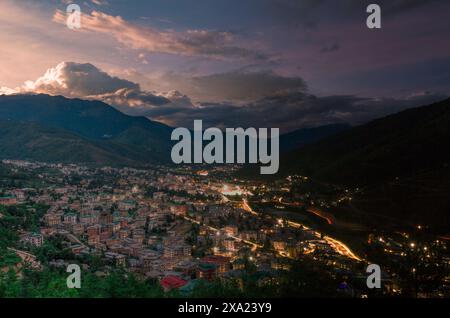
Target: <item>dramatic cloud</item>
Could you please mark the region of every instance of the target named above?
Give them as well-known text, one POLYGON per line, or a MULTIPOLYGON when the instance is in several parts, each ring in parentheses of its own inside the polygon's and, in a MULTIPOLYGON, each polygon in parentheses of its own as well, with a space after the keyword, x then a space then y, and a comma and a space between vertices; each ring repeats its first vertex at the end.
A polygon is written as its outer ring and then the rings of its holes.
POLYGON ((80 97, 110 93, 113 93, 120 89, 139 90, 139 85, 126 80, 111 76, 89 63, 82 64, 71 62, 62 62, 55 67, 48 69, 46 73, 35 81, 27 81, 23 88, 26 91, 31 91, 39 93, 46 93, 54 95, 58 94, 70 97, 80 97))
POLYGON ((119 110, 127 114, 137 116, 147 116, 163 107, 164 113, 168 116, 172 113, 177 113, 182 110, 195 108, 188 97, 177 91, 172 91, 155 95, 147 91, 133 90, 124 88, 112 93, 86 97, 88 98, 101 100, 113 106, 119 110))
POLYGON ((416 94, 405 98, 364 98, 351 95, 317 96, 307 93, 306 84, 299 78, 285 78, 270 72, 249 74, 240 72, 213 75, 191 79, 191 85, 198 84, 202 90, 211 89, 214 94, 221 94, 232 99, 244 100, 246 91, 255 100, 240 103, 224 102, 193 103, 189 96, 174 90, 159 92, 143 90, 137 83, 109 75, 91 64, 82 64, 70 62, 63 62, 50 69, 41 77, 34 81, 28 81, 23 86, 13 90, 4 87, 0 88, 0 93, 43 93, 103 101, 130 115, 145 116, 172 126, 192 127, 193 120, 202 119, 205 127, 277 127, 286 132, 300 128, 313 127, 335 123, 361 124, 370 120, 409 108, 428 104, 444 99, 446 95, 427 93, 416 94))
POLYGON ((0 4, 0 42, 4 44, 0 53, 0 87, 17 87, 27 80, 40 77, 50 65, 55 65, 62 61, 90 62, 98 67, 140 84, 143 90, 169 91, 175 89, 189 96, 195 104, 199 102, 224 102, 242 105, 253 100, 280 93, 277 89, 264 91, 264 83, 258 84, 253 78, 249 82, 255 86, 242 95, 240 88, 251 75, 234 73, 257 73, 262 70, 272 70, 275 75, 293 79, 300 77, 307 80, 310 94, 351 94, 359 96, 403 96, 422 90, 449 93, 448 62, 450 58, 449 23, 448 15, 450 4, 448 0, 421 1, 417 0, 381 0, 377 2, 382 8, 382 30, 370 30, 365 26, 367 0, 294 0, 198 1, 194 0, 178 1, 157 0, 139 1, 132 5, 120 0, 79 1, 82 13, 82 30, 71 30, 66 27, 66 6, 71 1, 61 0, 24 1, 2 0, 0 4), (135 69, 150 79, 150 85, 119 73, 127 69, 135 69), (227 78, 232 79, 228 88, 221 84, 227 82, 227 78), (107 6, 97 6, 108 2, 107 6))
POLYGON ((175 126, 191 127, 194 119, 203 119, 204 126, 225 127, 279 127, 283 133, 300 128, 313 127, 336 123, 346 123, 355 125, 409 108, 425 105, 448 98, 444 95, 425 93, 401 99, 385 98, 378 99, 350 96, 331 96, 319 97, 302 93, 290 93, 270 97, 242 106, 236 106, 228 104, 208 104, 189 109, 178 109, 175 113, 173 109, 167 115, 164 107, 155 108, 144 115, 151 117, 175 126))
POLYGON ((220 73, 203 76, 192 76, 168 72, 156 77, 150 78, 148 80, 152 87, 157 90, 164 90, 175 89, 181 91, 189 96, 197 102, 221 102, 226 101, 240 104, 260 99, 265 97, 283 93, 294 92, 301 92, 306 91, 307 86, 304 80, 299 77, 287 77, 281 76, 271 71, 247 71, 239 70, 224 73, 220 73))
POLYGON ((6 87, 0 87, 0 95, 9 95, 17 93, 17 91, 13 89, 6 87))
MULTIPOLYGON (((41 77, 34 81, 28 81, 22 86, 14 90, 4 87, 0 88, 0 93, 8 94, 17 93, 41 93, 53 95, 62 95, 68 97, 102 100, 120 108, 126 112, 129 109, 137 108, 141 109, 170 103, 170 100, 162 95, 157 95, 147 91, 142 91, 139 84, 126 80, 111 76, 89 63, 62 62, 55 67, 48 69, 46 73, 41 77)), ((175 100, 177 96, 173 96, 175 100)))
MULTIPOLYGON (((162 31, 148 26, 144 27, 127 22, 126 20, 119 16, 113 16, 97 11, 92 11, 91 14, 82 14, 81 25, 81 31, 90 31, 113 36, 119 42, 129 48, 136 49, 145 50, 152 53, 166 53, 190 56, 201 56, 222 59, 255 59, 259 60, 266 59, 265 55, 235 44, 235 37, 233 33, 227 32, 203 30, 196 29, 179 32, 172 30, 162 31)), ((65 24, 67 17, 64 11, 57 10, 54 15, 53 20, 58 23, 65 24)))

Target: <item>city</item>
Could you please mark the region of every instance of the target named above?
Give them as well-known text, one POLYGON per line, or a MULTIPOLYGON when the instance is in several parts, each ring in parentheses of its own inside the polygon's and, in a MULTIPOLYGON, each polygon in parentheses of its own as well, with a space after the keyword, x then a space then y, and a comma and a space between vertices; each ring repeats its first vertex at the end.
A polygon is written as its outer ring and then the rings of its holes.
POLYGON ((92 304, 129 316, 141 305, 146 316, 161 308, 164 314, 187 313, 206 315, 250 312, 280 314, 284 309, 297 314, 326 312, 360 315, 377 310, 386 315, 388 302, 403 307, 448 303, 450 293, 450 0, 357 0, 125 0, 0 0, 0 264, 0 308, 32 309, 46 302, 59 317, 80 311, 79 316, 91 313, 92 304))
POLYGON ((364 248, 358 248, 358 253, 341 240, 321 230, 320 224, 331 227, 337 221, 325 211, 343 200, 351 200, 352 190, 346 189, 332 200, 313 200, 318 195, 310 192, 300 193, 292 190, 309 180, 305 176, 292 176, 269 185, 235 179, 232 172, 238 167, 220 166, 195 169, 191 167, 171 168, 160 166, 140 170, 133 168, 93 167, 71 164, 56 164, 11 160, 2 160, 2 194, 0 201, 0 223, 4 228, 2 234, 10 239, 2 241, 2 256, 0 260, 4 272, 13 271, 20 276, 25 268, 39 272, 46 268, 65 270, 70 263, 79 264, 83 270, 102 277, 118 269, 133 275, 140 281, 155 285, 168 295, 189 297, 206 284, 232 284, 246 296, 244 281, 254 276, 258 287, 270 286, 274 297, 280 296, 277 287, 296 264, 311 264, 316 274, 329 280, 331 289, 321 291, 326 295, 347 297, 390 296, 448 297, 450 289, 448 237, 434 240, 419 238, 415 240, 407 233, 388 233, 366 232, 364 248), (366 268, 370 261, 376 261, 382 268, 382 290, 369 290, 366 285, 366 268), (14 217, 20 219, 24 210, 34 213, 33 219, 15 223, 14 217), (302 224, 296 216, 310 215, 316 223, 306 218, 302 224), (95 257, 98 263, 94 271, 91 260, 95 257))

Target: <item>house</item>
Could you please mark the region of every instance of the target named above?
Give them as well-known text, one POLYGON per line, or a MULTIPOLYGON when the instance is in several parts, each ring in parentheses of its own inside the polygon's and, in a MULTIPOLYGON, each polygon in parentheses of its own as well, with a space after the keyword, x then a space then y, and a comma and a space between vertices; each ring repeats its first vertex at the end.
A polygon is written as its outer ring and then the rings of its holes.
POLYGON ((87 228, 87 235, 90 236, 96 236, 100 234, 100 226, 98 225, 93 225, 95 226, 91 226, 87 228))
POLYGON ((224 232, 228 235, 233 236, 237 236, 238 234, 238 227, 234 225, 229 225, 224 228, 224 232))
POLYGON ((98 245, 96 244, 100 243, 100 236, 98 235, 90 235, 88 238, 88 245, 98 245))
POLYGON ((186 205, 171 205, 170 208, 171 213, 172 213, 179 216, 185 216, 187 214, 188 210, 188 206, 186 205))
POLYGON ((16 189, 12 191, 11 192, 11 196, 17 197, 16 198, 19 203, 20 202, 24 202, 26 199, 26 194, 24 190, 20 189, 16 189))
POLYGON ((114 262, 115 265, 118 266, 125 267, 126 265, 126 256, 122 254, 110 252, 106 252, 105 255, 106 259, 107 259, 114 262))
POLYGON ((177 276, 173 275, 169 275, 160 280, 160 283, 163 288, 165 292, 167 292, 171 290, 180 288, 186 285, 187 283, 187 281, 177 276))
POLYGON ((78 255, 82 253, 86 250, 86 247, 82 245, 78 244, 76 245, 74 245, 70 246, 71 251, 76 255, 78 255))
POLYGON ((63 222, 66 224, 76 224, 77 222, 77 215, 74 213, 66 213, 63 217, 63 222))
POLYGON ((215 264, 205 263, 200 263, 197 270, 197 278, 199 278, 207 280, 212 280, 216 278, 217 274, 217 267, 215 264))
POLYGON ((281 240, 274 240, 272 243, 273 246, 276 251, 281 252, 285 252, 287 247, 287 243, 285 241, 281 240))
POLYGON ((17 204, 17 200, 15 196, 2 196, 4 197, 0 197, 0 205, 13 205, 17 204))
POLYGON ((133 240, 135 243, 142 244, 144 242, 145 236, 145 230, 141 229, 134 229, 133 232, 133 240))
POLYGON ((61 223, 61 214, 52 213, 48 213, 44 216, 44 220, 47 225, 51 227, 51 226, 60 225, 61 223))
POLYGON ((43 235, 38 233, 31 233, 29 234, 25 234, 25 235, 21 237, 22 242, 28 243, 32 245, 37 247, 41 247, 42 246, 44 242, 43 235))
POLYGON ((214 256, 209 256, 203 257, 200 261, 201 264, 211 264, 215 266, 217 270, 217 274, 221 275, 225 273, 230 270, 230 260, 232 260, 228 257, 221 256, 217 255, 212 255, 214 256))
POLYGON ((187 257, 191 256, 191 246, 188 245, 184 243, 175 243, 175 242, 171 244, 165 244, 164 247, 164 256, 169 258, 180 257, 187 257))
POLYGON ((226 249, 226 250, 231 251, 235 251, 236 249, 235 240, 231 238, 228 238, 223 241, 223 244, 226 249))
POLYGON ((127 211, 135 208, 136 204, 136 202, 132 200, 122 200, 124 201, 120 201, 118 205, 119 209, 122 210, 127 211))

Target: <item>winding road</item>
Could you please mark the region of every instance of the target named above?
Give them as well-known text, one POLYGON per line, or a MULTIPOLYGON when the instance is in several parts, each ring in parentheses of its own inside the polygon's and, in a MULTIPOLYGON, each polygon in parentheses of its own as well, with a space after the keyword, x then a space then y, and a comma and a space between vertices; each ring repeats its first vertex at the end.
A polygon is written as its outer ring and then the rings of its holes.
MULTIPOLYGON (((324 236, 323 239, 338 253, 354 260, 359 261, 363 261, 363 259, 358 256, 346 245, 342 242, 329 236, 324 236)), ((252 209, 247 200, 248 199, 243 199, 241 206, 242 209, 254 215, 258 215, 261 214, 252 209)), ((291 221, 286 219, 282 219, 290 226, 294 228, 302 228, 306 230, 312 230, 312 229, 300 223, 291 221)), ((313 231, 317 237, 322 236, 317 231, 313 231)))

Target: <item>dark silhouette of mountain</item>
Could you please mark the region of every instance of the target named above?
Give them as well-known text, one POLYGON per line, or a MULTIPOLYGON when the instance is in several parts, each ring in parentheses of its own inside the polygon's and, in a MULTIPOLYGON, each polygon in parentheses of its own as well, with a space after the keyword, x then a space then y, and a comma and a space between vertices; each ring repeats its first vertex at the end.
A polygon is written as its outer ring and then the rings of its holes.
POLYGON ((426 171, 442 168, 450 162, 450 99, 427 106, 405 110, 399 113, 375 120, 367 124, 353 128, 288 154, 282 160, 281 168, 284 173, 301 172, 316 178, 344 185, 368 185, 386 182, 396 178, 407 177, 426 171))
POLYGON ((365 190, 353 203, 357 208, 366 212, 394 216, 411 223, 418 222, 432 223, 436 226, 450 230, 449 214, 450 206, 450 99, 430 105, 406 110, 351 129, 289 153, 281 158, 280 169, 281 175, 296 173, 307 175, 321 181, 353 187, 361 187, 365 190))
POLYGON ((325 138, 336 134, 343 131, 350 129, 351 126, 347 124, 330 124, 332 125, 319 126, 319 127, 299 129, 286 134, 280 135, 280 152, 287 152, 293 150, 298 149, 308 144, 316 142, 325 138))
POLYGON ((3 132, 9 131, 1 137, 4 142, 0 152, 0 156, 11 158, 15 156, 19 158, 45 161, 84 162, 103 164, 110 164, 114 163, 122 165, 169 162, 171 149, 170 135, 172 128, 160 123, 154 122, 143 117, 136 117, 125 115, 107 104, 97 101, 88 101, 77 99, 70 99, 60 96, 42 95, 22 95, 0 96, 0 126, 3 132), (6 140, 7 135, 10 139, 6 140))
MULTIPOLYGON (((286 155, 294 150, 298 150, 307 145, 312 144, 326 138, 352 128, 349 124, 331 124, 310 128, 303 128, 284 134, 279 137, 279 141, 280 155, 286 155)), ((259 165, 247 164, 242 169, 238 170, 236 174, 238 177, 255 179, 275 179, 281 176, 278 174, 261 176, 259 173, 260 170, 259 165)), ((249 158, 249 150, 247 146, 246 151, 246 158, 249 158)), ((237 152, 237 148, 235 148, 235 153, 237 152)), ((270 149, 270 142, 269 144, 269 151, 270 149)))

